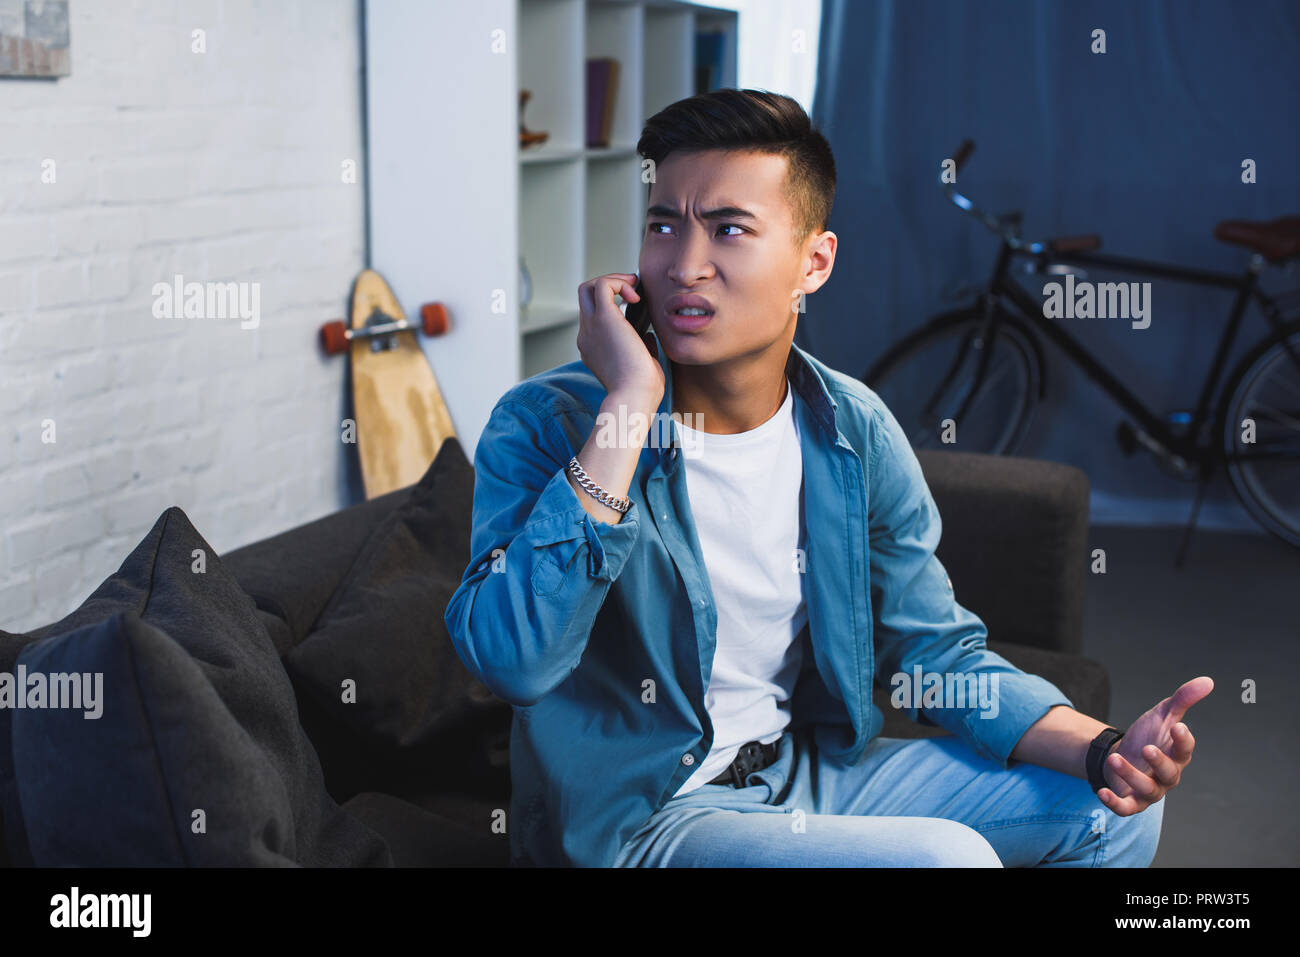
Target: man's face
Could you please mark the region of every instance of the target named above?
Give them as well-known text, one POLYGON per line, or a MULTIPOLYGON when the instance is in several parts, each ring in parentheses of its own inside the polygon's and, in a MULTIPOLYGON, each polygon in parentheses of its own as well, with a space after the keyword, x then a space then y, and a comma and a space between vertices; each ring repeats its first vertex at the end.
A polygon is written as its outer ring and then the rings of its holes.
POLYGON ((639 269, 656 335, 674 363, 703 366, 761 353, 777 342, 792 340, 798 302, 797 288, 810 293, 825 277, 811 284, 805 275, 809 265, 805 244, 793 245, 794 215, 784 190, 787 163, 783 156, 711 150, 699 152, 672 152, 657 168, 651 190, 639 269), (671 297, 680 294, 703 296, 715 312, 706 321, 670 315, 671 297))

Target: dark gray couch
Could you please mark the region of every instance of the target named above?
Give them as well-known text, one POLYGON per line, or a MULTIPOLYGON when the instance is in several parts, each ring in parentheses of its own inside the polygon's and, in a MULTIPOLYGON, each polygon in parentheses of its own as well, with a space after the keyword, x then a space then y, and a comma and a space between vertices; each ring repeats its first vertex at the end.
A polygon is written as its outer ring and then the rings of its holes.
MULTIPOLYGON (((25 645, 74 625, 101 622, 112 609, 134 655, 170 649, 173 671, 186 652, 205 658, 210 680, 190 676, 204 694, 231 677, 231 663, 186 632, 181 653, 166 643, 167 607, 209 601, 222 581, 223 614, 242 621, 250 651, 234 665, 266 670, 275 656, 285 669, 258 695, 257 721, 270 720, 266 696, 277 700, 279 724, 296 709, 302 732, 296 743, 286 727, 246 752, 289 785, 289 805, 267 804, 268 820, 292 823, 296 834, 265 836, 269 825, 259 825, 256 853, 237 847, 230 854, 236 862, 374 866, 508 866, 508 838, 492 825, 509 807, 509 707, 470 676, 453 651, 440 615, 468 560, 473 472, 458 443, 451 439, 422 482, 222 555, 202 581, 181 574, 169 583, 166 568, 183 564, 200 538, 179 509, 169 509, 118 577, 153 575, 145 585, 106 584, 71 617, 26 636, 0 634, 0 669, 11 668, 25 645), (356 702, 341 706, 339 682, 356 684, 356 702)), ((950 574, 958 601, 984 618, 992 637, 988 646, 1022 668, 1054 682, 1080 710, 1106 721, 1110 690, 1105 668, 1079 655, 1087 556, 1088 484, 1082 471, 1053 463, 952 452, 919 452, 921 464, 944 521, 939 557, 950 574)), ((0 769, 0 810, 10 813, 3 831, 21 850, 0 846, 0 861, 31 862, 24 825, 62 835, 55 845, 42 836, 35 856, 60 863, 206 863, 214 852, 185 833, 186 808, 197 801, 241 813, 222 793, 174 799, 179 787, 164 776, 153 789, 173 792, 178 835, 143 859, 113 860, 112 853, 79 846, 63 825, 15 802, 16 785, 0 769)), ((876 688, 886 736, 915 737, 947 732, 913 723, 889 705, 887 689, 876 688)), ((97 792, 101 806, 116 813, 115 796, 135 794, 104 775, 75 783, 82 795, 97 792)), ((204 758, 150 739, 166 767, 180 757, 202 770, 204 758)), ((10 730, 0 713, 0 762, 8 758, 10 730)), ((248 741, 217 741, 225 761, 248 741)), ((90 633, 86 647, 117 647, 90 633)), ((148 836, 152 821, 127 821, 148 836)), ((77 773, 38 765, 39 774, 77 773)), ((46 793, 57 793, 62 783, 51 777, 46 793)), ((122 829, 122 820, 112 820, 99 829, 122 829)), ((240 692, 230 691, 237 719, 240 692)))
MULTIPOLYGON (((983 618, 992 637, 987 645, 1019 667, 1053 681, 1082 712, 1106 721, 1111 700, 1106 668, 1080 655, 1086 579, 1089 496, 1088 477, 1078 468, 1037 460, 921 450, 917 455, 944 522, 938 554, 950 574, 958 600, 983 618)), ((487 832, 493 810, 510 806, 507 781, 495 793, 453 794, 433 783, 433 774, 427 782, 414 781, 393 793, 349 789, 335 795, 386 838, 398 863, 420 864, 446 857, 448 840, 455 842, 457 863, 508 864, 504 840, 487 832)), ((344 556, 406 493, 399 491, 225 556, 246 588, 277 591, 279 600, 306 616, 329 595, 341 571, 337 562, 320 569, 322 576, 285 586, 273 577, 279 555, 302 549, 329 554, 344 556)), ((947 734, 943 729, 915 724, 889 705, 888 691, 877 685, 874 696, 885 717, 884 736, 911 738, 947 734)), ((508 733, 494 741, 501 767, 508 758, 508 733)), ((322 754, 328 780, 331 762, 322 754)))

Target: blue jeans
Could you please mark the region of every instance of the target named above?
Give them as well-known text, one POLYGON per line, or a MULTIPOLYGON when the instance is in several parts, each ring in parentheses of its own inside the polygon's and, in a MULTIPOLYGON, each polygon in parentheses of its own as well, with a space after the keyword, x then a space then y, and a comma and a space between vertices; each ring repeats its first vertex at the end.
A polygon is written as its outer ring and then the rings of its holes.
POLYGON ((1101 803, 1085 780, 1036 765, 1013 761, 1006 770, 977 755, 955 736, 916 739, 874 738, 857 764, 844 765, 818 754, 810 728, 783 735, 776 762, 747 776, 744 788, 709 784, 673 799, 651 816, 620 850, 615 867, 915 867, 1148 866, 1156 853, 1163 813, 1163 800, 1134 815, 1118 817, 1101 803))

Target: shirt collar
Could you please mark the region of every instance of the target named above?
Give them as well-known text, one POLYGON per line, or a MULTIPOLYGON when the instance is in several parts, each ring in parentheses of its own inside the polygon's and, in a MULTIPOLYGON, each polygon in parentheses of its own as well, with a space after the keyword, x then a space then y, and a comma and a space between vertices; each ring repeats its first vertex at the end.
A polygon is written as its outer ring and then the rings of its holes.
MULTIPOLYGON (((829 391, 823 377, 806 352, 792 342, 786 365, 786 374, 796 394, 807 406, 817 424, 824 430, 831 444, 836 444, 839 437, 836 414, 838 404, 829 391)), ((672 364, 652 328, 647 331, 654 337, 659 361, 665 377, 665 390, 658 412, 662 416, 672 416, 672 364)), ((677 429, 672 428, 672 449, 661 449, 661 456, 672 456, 678 446, 677 429)))

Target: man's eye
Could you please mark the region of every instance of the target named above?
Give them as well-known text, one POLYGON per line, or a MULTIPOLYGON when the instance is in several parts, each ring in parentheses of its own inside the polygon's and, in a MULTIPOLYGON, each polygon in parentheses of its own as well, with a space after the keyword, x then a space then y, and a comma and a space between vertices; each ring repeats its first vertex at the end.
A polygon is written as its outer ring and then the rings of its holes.
MULTIPOLYGON (((745 231, 744 228, 734 224, 723 224, 718 227, 720 229, 729 229, 733 228, 739 230, 742 235, 745 231)), ((657 226, 666 226, 667 224, 660 222, 655 222, 648 224, 648 230, 655 234, 657 226)))

